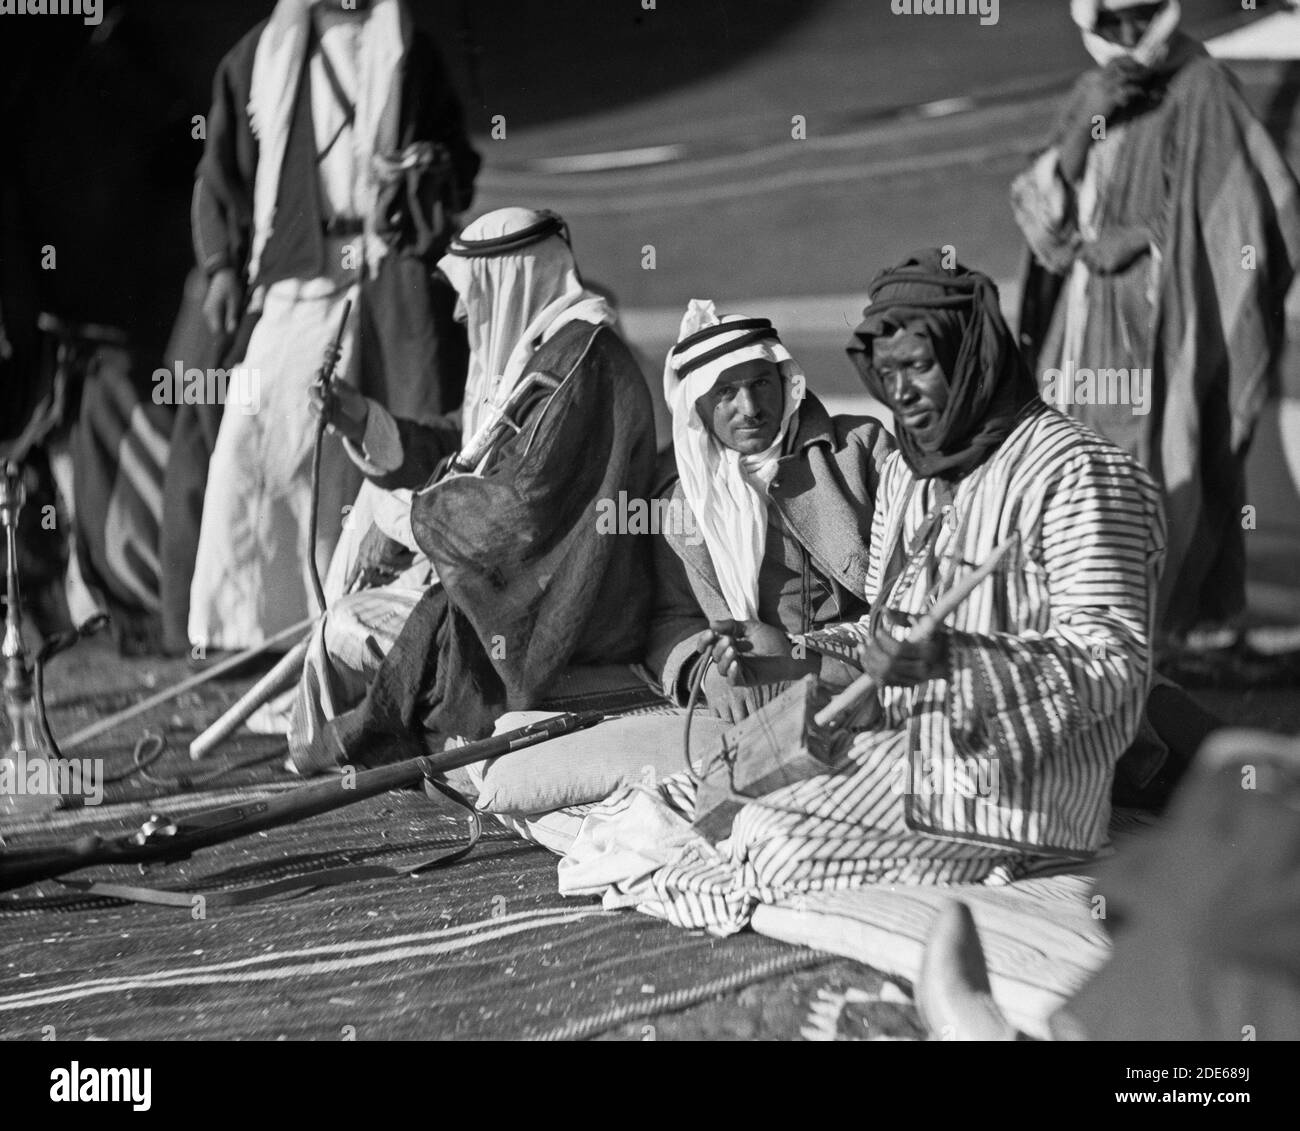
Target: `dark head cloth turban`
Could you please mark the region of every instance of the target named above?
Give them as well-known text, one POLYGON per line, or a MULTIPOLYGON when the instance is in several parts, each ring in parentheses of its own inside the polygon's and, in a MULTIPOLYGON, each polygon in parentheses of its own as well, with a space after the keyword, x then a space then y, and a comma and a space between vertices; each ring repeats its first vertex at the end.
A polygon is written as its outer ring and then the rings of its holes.
POLYGON ((988 276, 962 267, 944 268, 942 251, 932 248, 909 256, 903 263, 878 275, 869 288, 870 302, 847 350, 872 394, 888 405, 888 400, 871 364, 873 339, 903 330, 928 338, 948 383, 949 397, 939 423, 925 443, 900 426, 897 438, 904 457, 917 477, 961 478, 978 466, 1007 438, 1024 406, 1037 399, 1037 390, 1023 362, 1020 351, 1001 313, 996 285, 988 276))

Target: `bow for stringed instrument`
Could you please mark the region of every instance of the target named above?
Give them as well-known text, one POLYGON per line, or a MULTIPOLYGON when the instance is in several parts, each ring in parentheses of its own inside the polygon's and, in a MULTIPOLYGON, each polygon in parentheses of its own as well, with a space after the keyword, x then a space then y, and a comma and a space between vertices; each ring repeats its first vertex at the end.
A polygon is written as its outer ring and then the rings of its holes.
MULTIPOLYGON (((706 756, 699 772, 690 762, 689 743, 690 720, 708 662, 697 665, 686 723, 686 759, 698 786, 694 828, 713 844, 729 835, 737 812, 750 801, 809 778, 834 773, 849 764, 855 729, 869 726, 879 709, 872 694, 880 681, 868 672, 836 695, 815 676, 806 676, 724 734, 706 756)), ((965 576, 915 623, 905 639, 915 644, 930 639, 943 623, 997 568, 1018 540, 1015 536, 998 546, 983 564, 965 576)))

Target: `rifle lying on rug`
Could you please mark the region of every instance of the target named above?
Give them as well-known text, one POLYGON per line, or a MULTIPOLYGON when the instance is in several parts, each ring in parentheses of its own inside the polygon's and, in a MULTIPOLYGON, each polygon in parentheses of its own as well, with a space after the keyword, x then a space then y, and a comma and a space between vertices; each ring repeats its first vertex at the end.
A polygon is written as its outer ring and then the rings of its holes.
MULTIPOLYGON (((135 832, 107 838, 95 833, 61 845, 21 850, 0 850, 0 892, 82 869, 102 865, 171 863, 187 859, 197 850, 342 808, 385 793, 431 781, 440 791, 455 794, 436 779, 436 775, 530 746, 597 724, 605 717, 597 712, 563 714, 457 748, 373 769, 357 771, 301 787, 275 797, 224 806, 176 819, 155 813, 135 832)), ((132 899, 142 889, 114 889, 114 885, 96 884, 86 888, 91 894, 120 895, 132 899)), ((144 901, 189 904, 191 893, 154 893, 177 898, 144 901)), ((432 865, 428 862, 405 871, 411 873, 432 865)), ((349 878, 364 878, 354 868, 349 878)), ((323 885, 320 880, 298 887, 323 885)), ((464 855, 468 848, 457 851, 456 858, 464 855)))

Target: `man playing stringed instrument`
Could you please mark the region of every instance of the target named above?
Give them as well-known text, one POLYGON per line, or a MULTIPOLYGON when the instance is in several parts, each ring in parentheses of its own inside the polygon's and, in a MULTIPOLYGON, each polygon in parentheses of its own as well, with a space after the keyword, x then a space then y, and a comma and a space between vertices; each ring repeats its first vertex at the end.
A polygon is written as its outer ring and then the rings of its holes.
MULTIPOLYGON (((344 760, 383 761, 424 753, 425 734, 437 749, 445 736, 484 736, 501 712, 537 707, 553 677, 569 664, 632 662, 640 658, 651 597, 649 549, 633 534, 602 535, 592 517, 598 499, 647 496, 655 457, 652 404, 636 360, 615 330, 614 308, 582 283, 562 219, 551 212, 503 207, 469 225, 438 264, 459 295, 458 316, 467 324, 471 353, 468 385, 461 413, 429 425, 398 419, 340 384, 337 398, 317 405, 344 438, 349 454, 385 498, 389 521, 376 514, 380 529, 408 553, 382 586, 335 599, 310 643, 290 734, 291 756, 300 770, 326 768, 344 760)), ((327 590, 341 591, 335 563, 327 590)))
MULTIPOLYGON (((643 908, 683 925, 733 931, 745 926, 755 905, 799 893, 871 883, 1006 881, 1045 860, 1086 858, 1106 840, 1115 765, 1137 733, 1152 674, 1151 638, 1155 593, 1164 550, 1164 521, 1159 492, 1149 475, 1117 448, 1040 401, 998 307, 997 289, 987 276, 958 266, 946 270, 939 250, 921 252, 878 277, 849 351, 869 387, 895 414, 900 449, 886 458, 876 501, 866 582, 869 618, 808 634, 806 644, 856 661, 878 684, 847 766, 770 792, 742 807, 720 852, 696 838, 664 866, 618 885, 643 908), (904 630, 1008 541, 1013 548, 934 633, 922 640, 903 640, 904 630)), ((726 677, 739 686, 796 678, 808 669, 788 639, 775 647, 716 630, 702 640, 726 677)), ((696 787, 682 776, 664 781, 660 796, 693 819, 696 787)))

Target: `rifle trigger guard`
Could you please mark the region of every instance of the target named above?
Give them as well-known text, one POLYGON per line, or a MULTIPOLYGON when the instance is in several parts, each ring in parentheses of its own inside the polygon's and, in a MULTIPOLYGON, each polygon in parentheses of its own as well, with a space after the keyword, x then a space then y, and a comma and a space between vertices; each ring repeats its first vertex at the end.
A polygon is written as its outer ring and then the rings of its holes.
POLYGON ((150 815, 142 825, 133 838, 136 844, 141 845, 152 843, 175 836, 178 831, 176 820, 163 814, 155 813, 150 815))

